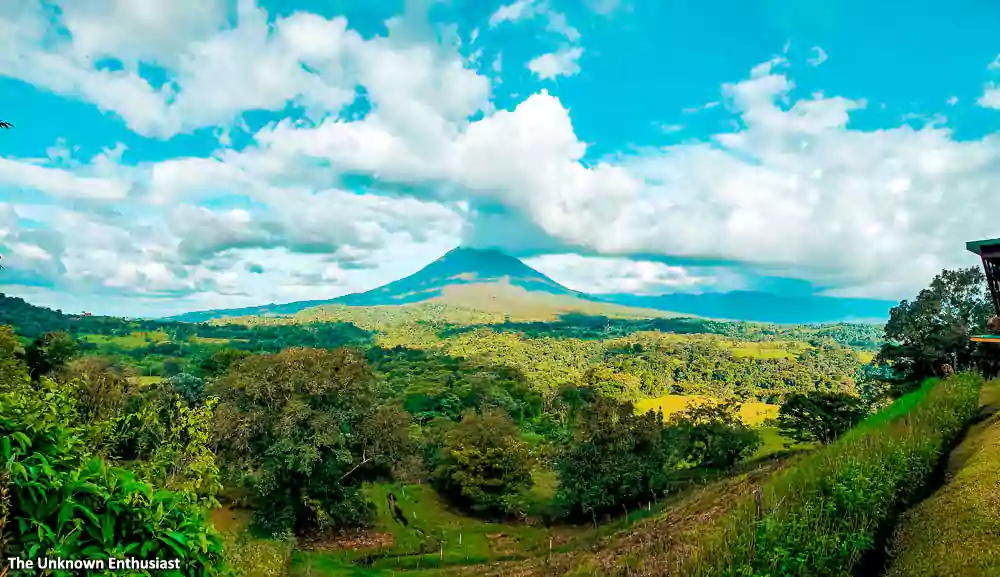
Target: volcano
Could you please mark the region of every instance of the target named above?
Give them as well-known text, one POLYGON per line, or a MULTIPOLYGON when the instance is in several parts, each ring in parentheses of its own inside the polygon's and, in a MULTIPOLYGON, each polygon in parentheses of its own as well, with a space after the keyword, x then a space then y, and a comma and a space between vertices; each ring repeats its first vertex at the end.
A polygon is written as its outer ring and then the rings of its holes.
POLYGON ((342 305, 355 307, 396 306, 427 302, 434 302, 488 312, 511 313, 521 317, 541 313, 547 317, 566 312, 584 312, 631 316, 668 316, 661 312, 602 302, 595 298, 562 285, 514 257, 497 250, 459 247, 450 251, 413 274, 365 292, 354 293, 327 300, 300 301, 291 303, 185 313, 168 319, 185 322, 203 322, 216 318, 243 316, 270 316, 291 315, 308 308, 325 305, 342 305))

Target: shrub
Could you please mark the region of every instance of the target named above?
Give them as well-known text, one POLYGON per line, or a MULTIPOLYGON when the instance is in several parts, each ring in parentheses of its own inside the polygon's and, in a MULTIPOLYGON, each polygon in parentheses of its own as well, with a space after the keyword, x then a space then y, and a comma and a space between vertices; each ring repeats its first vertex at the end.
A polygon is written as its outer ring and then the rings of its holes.
POLYGON ((876 536, 925 484, 949 443, 959 435, 977 408, 981 380, 979 376, 964 374, 941 382, 927 381, 921 389, 900 399, 883 414, 876 414, 837 441, 798 461, 795 465, 772 477, 761 487, 759 501, 752 496, 745 498, 694 556, 685 574, 700 575, 811 575, 848 576, 857 570, 864 554, 876 548, 876 536))
MULTIPOLYGON (((5 526, 7 547, 4 557, 55 557, 89 559, 132 556, 143 559, 180 559, 180 570, 133 570, 132 575, 201 576, 218 574, 222 564, 222 543, 201 509, 186 494, 156 489, 148 483, 137 480, 132 472, 107 466, 99 459, 90 456, 79 430, 70 425, 77 417, 74 398, 59 385, 43 378, 35 389, 29 385, 27 371, 17 375, 3 375, 5 382, 22 381, 0 393, 0 456, 4 464, 5 488, 10 494, 5 526)), ((55 574, 72 575, 68 570, 55 574)))
POLYGON ((205 399, 205 385, 204 380, 200 378, 187 373, 181 373, 165 379, 168 387, 175 393, 181 397, 189 406, 197 404, 201 402, 205 399))

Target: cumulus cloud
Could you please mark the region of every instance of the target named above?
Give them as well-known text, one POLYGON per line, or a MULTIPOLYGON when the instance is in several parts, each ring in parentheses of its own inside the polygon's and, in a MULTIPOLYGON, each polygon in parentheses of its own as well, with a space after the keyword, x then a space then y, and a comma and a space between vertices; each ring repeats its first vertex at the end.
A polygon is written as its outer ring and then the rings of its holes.
POLYGON ((596 294, 626 293, 631 294, 661 294, 669 292, 690 292, 702 286, 713 284, 717 279, 707 274, 698 274, 685 268, 652 261, 607 257, 587 257, 575 254, 552 254, 529 259, 525 262, 562 284, 575 290, 596 294))
POLYGON ((555 52, 542 55, 531 60, 527 66, 535 75, 544 80, 550 80, 562 76, 572 76, 580 72, 580 67, 578 63, 583 51, 581 47, 565 47, 555 52))
POLYGON ((981 107, 993 109, 1000 109, 1000 86, 992 83, 985 86, 983 95, 976 101, 981 107))

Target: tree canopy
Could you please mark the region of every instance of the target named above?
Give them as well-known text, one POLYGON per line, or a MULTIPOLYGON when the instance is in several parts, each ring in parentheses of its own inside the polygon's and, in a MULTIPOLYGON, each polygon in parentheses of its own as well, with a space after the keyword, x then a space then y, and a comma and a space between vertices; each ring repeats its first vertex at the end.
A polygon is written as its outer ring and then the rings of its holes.
POLYGON ((994 345, 970 342, 970 336, 986 332, 986 325, 993 312, 983 272, 977 267, 955 270, 944 270, 912 300, 904 300, 890 310, 890 318, 885 327, 885 341, 876 360, 881 364, 889 365, 904 387, 912 387, 926 377, 943 375, 943 366, 949 364, 960 370, 975 367, 989 375, 996 374, 1000 358, 994 345))

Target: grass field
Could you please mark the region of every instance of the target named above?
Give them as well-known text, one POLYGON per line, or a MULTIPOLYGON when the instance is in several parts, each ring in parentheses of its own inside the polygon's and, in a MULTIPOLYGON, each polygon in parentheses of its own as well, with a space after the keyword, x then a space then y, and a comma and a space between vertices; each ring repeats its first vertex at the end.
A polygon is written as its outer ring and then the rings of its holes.
POLYGON ((165 379, 161 376, 137 376, 130 379, 141 387, 145 387, 159 382, 165 379))
POLYGON ((887 576, 902 577, 912 575, 1000 575, 1000 381, 991 381, 982 391, 980 421, 971 427, 963 441, 950 455, 948 467, 949 481, 930 497, 906 513, 894 537, 892 561, 887 576))
MULTIPOLYGON (((650 411, 662 410, 665 418, 668 418, 670 414, 684 410, 691 403, 707 401, 710 397, 699 395, 667 395, 654 398, 641 400, 636 403, 636 410, 643 413, 650 411)), ((779 406, 757 402, 743 402, 740 409, 740 417, 747 425, 756 426, 768 419, 777 417, 779 406)))
POLYGON ((128 335, 118 336, 91 334, 85 334, 80 336, 82 339, 97 345, 107 344, 116 346, 122 348, 129 349, 142 347, 155 342, 164 342, 169 340, 169 336, 163 331, 155 331, 149 332, 135 331, 128 335))
POLYGON ((801 341, 767 342, 755 342, 743 341, 723 340, 719 342, 737 358, 788 359, 795 359, 798 354, 808 349, 809 345, 801 341))

